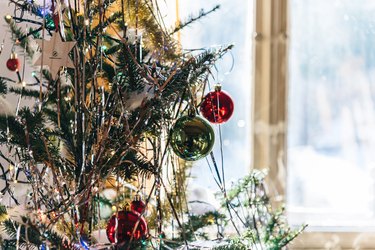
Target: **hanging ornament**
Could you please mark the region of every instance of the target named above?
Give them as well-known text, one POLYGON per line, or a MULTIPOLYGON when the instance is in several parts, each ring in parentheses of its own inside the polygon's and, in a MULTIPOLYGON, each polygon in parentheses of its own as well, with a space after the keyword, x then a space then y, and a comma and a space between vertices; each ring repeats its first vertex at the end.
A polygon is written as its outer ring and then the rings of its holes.
POLYGON ((20 62, 18 58, 17 59, 17 54, 14 52, 12 52, 9 59, 8 59, 6 64, 7 68, 11 71, 18 71, 20 66, 20 62))
POLYGON ((139 214, 132 211, 121 211, 117 213, 118 217, 117 219, 116 214, 114 214, 109 221, 107 227, 106 232, 108 238, 111 243, 116 243, 116 238, 118 243, 128 242, 132 238, 132 234, 134 240, 138 240, 146 236, 148 230, 147 227, 147 223, 144 218, 139 216, 139 214), (139 220, 138 225, 133 235, 133 231, 138 221, 139 220), (116 228, 116 223, 117 225, 117 231, 116 228), (117 232, 117 237, 115 236, 117 232))
POLYGON ((226 122, 232 116, 234 109, 234 104, 232 98, 225 92, 221 90, 221 86, 217 84, 214 91, 210 92, 205 96, 203 101, 200 107, 200 113, 208 120, 212 123, 220 124, 226 122))
POLYGON ((73 41, 69 42, 63 42, 59 33, 55 31, 49 41, 44 41, 44 47, 42 39, 37 41, 41 49, 43 47, 42 53, 34 64, 35 65, 41 65, 43 61, 43 65, 48 65, 53 79, 56 79, 57 74, 62 67, 67 67, 74 68, 74 65, 69 57, 69 53, 75 45, 77 43, 73 41))
POLYGON ((52 15, 53 22, 55 27, 55 31, 58 32, 59 28, 59 21, 60 23, 58 9, 55 8, 55 4, 53 0, 52 3, 51 9, 53 14, 52 15))
POLYGON ((214 144, 215 138, 214 132, 212 128, 208 122, 204 119, 198 116, 187 115, 182 117, 177 120, 171 132, 170 137, 170 142, 174 152, 181 158, 188 161, 194 161, 202 158, 209 154, 214 144))
POLYGON ((142 214, 142 213, 145 209, 146 208, 146 204, 141 200, 139 196, 136 196, 134 200, 131 203, 130 208, 131 206, 131 211, 136 212, 140 214, 142 214))

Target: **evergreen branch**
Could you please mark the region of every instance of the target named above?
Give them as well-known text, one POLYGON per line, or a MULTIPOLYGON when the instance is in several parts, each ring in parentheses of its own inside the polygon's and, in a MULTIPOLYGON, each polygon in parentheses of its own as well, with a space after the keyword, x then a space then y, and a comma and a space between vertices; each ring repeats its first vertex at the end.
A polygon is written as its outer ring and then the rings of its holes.
POLYGON ((7 17, 5 17, 5 19, 9 26, 11 31, 14 35, 13 41, 17 44, 18 43, 21 47, 25 49, 28 56, 31 58, 33 57, 34 51, 31 47, 30 45, 30 41, 21 28, 17 26, 15 21, 12 19, 7 19, 7 17), (23 38, 22 39, 22 40, 19 39, 23 38))
POLYGON ((15 225, 14 222, 8 219, 1 223, 2 230, 6 232, 6 233, 9 237, 14 238, 16 237, 17 230, 15 225))
POLYGON ((19 88, 11 87, 10 89, 9 87, 9 92, 19 95, 22 95, 23 97, 34 98, 36 99, 40 97, 39 96, 40 92, 36 90, 24 88, 25 87, 19 88))
POLYGON ((153 176, 154 175, 156 171, 156 167, 142 155, 133 150, 129 150, 128 152, 123 158, 120 165, 121 174, 124 178, 129 179, 130 179, 138 173, 142 176, 147 177, 153 176))
POLYGON ((5 206, 1 205, 0 206, 0 223, 1 223, 7 220, 8 218, 7 210, 5 206))
POLYGON ((47 241, 53 246, 57 247, 62 245, 66 236, 61 235, 54 230, 48 228, 47 226, 40 222, 38 222, 38 226, 32 224, 28 217, 21 217, 23 223, 19 223, 9 219, 1 223, 2 230, 6 232, 10 239, 4 240, 2 244, 5 249, 12 249, 18 241, 22 249, 25 247, 31 249, 39 249, 39 248, 43 242, 47 241), (20 235, 17 241, 17 231, 19 226, 21 226, 20 235))
MULTIPOLYGON (((100 7, 98 4, 97 5, 95 0, 94 2, 95 4, 91 4, 91 9, 90 13, 91 17, 93 17, 97 15, 98 15, 100 7)), ((117 0, 104 0, 102 3, 102 5, 104 9, 108 9, 109 7, 115 3, 116 3, 117 0)))
POLYGON ((188 20, 183 22, 180 21, 178 26, 177 26, 168 34, 171 35, 172 35, 188 26, 204 17, 205 17, 211 13, 217 11, 220 7, 220 5, 217 5, 208 11, 203 11, 205 10, 201 9, 198 15, 196 16, 190 16, 188 20))
POLYGON ((7 87, 6 79, 2 77, 0 77, 0 94, 1 96, 5 96, 6 95, 8 90, 7 87))
POLYGON ((117 22, 115 21, 119 22, 120 18, 122 17, 122 13, 118 11, 116 12, 112 12, 110 16, 106 18, 104 22, 102 23, 100 23, 93 28, 92 29, 91 33, 95 36, 96 35, 103 30, 104 30, 111 24, 117 22))

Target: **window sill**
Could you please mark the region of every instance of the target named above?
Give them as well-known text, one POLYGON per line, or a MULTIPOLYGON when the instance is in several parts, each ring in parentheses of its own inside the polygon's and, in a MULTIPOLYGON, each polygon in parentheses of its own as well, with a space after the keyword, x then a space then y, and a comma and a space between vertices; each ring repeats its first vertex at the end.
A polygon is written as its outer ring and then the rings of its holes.
POLYGON ((375 245, 375 236, 374 232, 310 232, 308 231, 303 233, 293 241, 289 248, 294 250, 303 249, 366 249, 374 249, 375 245))

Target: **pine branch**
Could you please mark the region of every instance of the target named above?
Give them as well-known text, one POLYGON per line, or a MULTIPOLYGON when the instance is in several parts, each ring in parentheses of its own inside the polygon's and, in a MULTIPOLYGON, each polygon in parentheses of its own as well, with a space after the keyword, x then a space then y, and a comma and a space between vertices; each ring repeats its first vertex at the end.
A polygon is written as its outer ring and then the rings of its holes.
POLYGON ((2 230, 6 232, 10 239, 3 241, 2 246, 6 249, 11 249, 16 246, 17 241, 18 241, 22 249, 27 246, 30 249, 39 249, 43 242, 48 241, 50 245, 56 247, 61 246, 64 241, 65 236, 60 234, 53 230, 47 228, 43 223, 39 222, 39 225, 37 226, 31 223, 29 219, 25 217, 21 217, 23 223, 18 223, 9 219, 1 223, 2 230), (18 227, 21 227, 19 238, 17 239, 17 233, 18 227))
POLYGON ((172 35, 188 26, 206 16, 216 11, 220 8, 220 5, 217 5, 208 11, 203 11, 205 10, 201 9, 198 15, 196 16, 190 16, 188 20, 183 22, 180 21, 178 26, 175 27, 172 32, 169 33, 169 35, 172 35))
POLYGON ((8 91, 7 87, 7 83, 6 78, 0 77, 0 94, 1 96, 5 96, 6 95, 8 91))
POLYGON ((19 88, 15 87, 11 87, 10 89, 9 87, 9 92, 12 93, 26 97, 34 99, 40 98, 39 97, 40 92, 36 90, 24 88, 24 87, 19 88))
POLYGON ((7 220, 8 219, 7 210, 5 206, 1 205, 0 206, 0 223, 1 223, 7 220))
POLYGON ((20 27, 17 26, 16 22, 12 19, 7 19, 7 17, 5 17, 5 19, 9 26, 11 31, 14 35, 13 41, 17 44, 17 43, 24 49, 25 49, 27 54, 29 58, 32 58, 34 54, 34 50, 31 48, 29 39, 25 34, 20 27), (21 41, 20 38, 23 38, 21 41))
POLYGON ((145 177, 146 178, 148 178, 156 173, 156 167, 148 160, 142 155, 138 153, 134 150, 129 150, 127 154, 124 157, 121 162, 120 168, 119 168, 121 176, 127 179, 132 179, 132 177, 137 175, 138 174, 145 177))

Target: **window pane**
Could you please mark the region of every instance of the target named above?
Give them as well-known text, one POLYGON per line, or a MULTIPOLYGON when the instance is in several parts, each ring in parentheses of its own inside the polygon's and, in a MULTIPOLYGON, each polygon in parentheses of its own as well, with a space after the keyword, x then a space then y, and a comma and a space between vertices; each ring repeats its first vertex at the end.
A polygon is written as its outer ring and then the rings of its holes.
POLYGON ((374 190, 375 185, 375 48, 375 2, 363 0, 337 0, 333 1, 317 0, 290 0, 291 21, 289 110, 288 153, 288 209, 292 224, 306 222, 312 226, 322 226, 345 227, 352 226, 375 226, 374 214, 375 210, 374 190))

